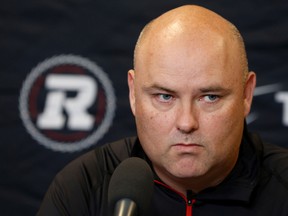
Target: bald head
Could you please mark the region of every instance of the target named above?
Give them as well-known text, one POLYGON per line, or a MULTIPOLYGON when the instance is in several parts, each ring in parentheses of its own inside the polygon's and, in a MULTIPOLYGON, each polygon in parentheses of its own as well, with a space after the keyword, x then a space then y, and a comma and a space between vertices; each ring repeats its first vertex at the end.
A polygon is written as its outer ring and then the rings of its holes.
POLYGON ((144 27, 139 37, 135 48, 134 57, 134 67, 137 72, 138 63, 141 59, 145 58, 143 54, 147 55, 153 53, 153 49, 159 49, 160 45, 168 46, 178 40, 185 42, 188 45, 195 44, 194 49, 201 49, 201 46, 205 45, 209 46, 213 43, 222 46, 225 44, 227 50, 231 50, 231 55, 235 54, 235 56, 242 66, 244 77, 244 81, 245 81, 248 71, 247 61, 245 49, 242 37, 236 27, 231 23, 217 14, 209 10, 199 6, 191 5, 185 5, 187 6, 182 6, 167 12, 152 21, 144 27))
POLYGON ((232 170, 237 160, 243 132, 245 118, 250 111, 256 80, 255 73, 249 71, 244 86, 242 82, 244 70, 247 74, 247 64, 243 42, 236 28, 226 20, 213 12, 198 6, 183 6, 170 11, 157 18, 145 27, 138 41, 135 51, 135 69, 128 71, 129 96, 131 108, 136 120, 137 132, 141 145, 152 163, 154 170, 164 183, 179 191, 185 193, 189 188, 196 193, 206 188, 219 184, 232 170))

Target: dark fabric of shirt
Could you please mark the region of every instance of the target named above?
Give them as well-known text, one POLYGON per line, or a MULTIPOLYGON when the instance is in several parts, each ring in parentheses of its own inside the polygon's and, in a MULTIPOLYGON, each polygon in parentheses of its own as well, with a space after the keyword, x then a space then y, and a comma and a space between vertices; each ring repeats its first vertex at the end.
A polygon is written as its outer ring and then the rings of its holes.
MULTIPOLYGON (((189 190, 184 196, 163 183, 155 173, 154 190, 153 198, 149 215, 162 216, 186 216, 186 207, 190 205, 189 201, 193 200, 192 209, 193 216, 232 216, 288 216, 288 150, 274 145, 263 143, 256 134, 251 135, 245 132, 242 141, 238 160, 233 170, 226 178, 223 182, 215 187, 205 189, 199 193, 195 194, 189 190)), ((142 149, 138 139, 135 137, 121 140, 98 147, 70 163, 61 171, 57 175, 51 184, 44 198, 37 216, 58 216, 63 215, 80 216, 84 215, 99 216, 106 216, 110 214, 107 204, 107 193, 110 179, 116 167, 124 160, 129 157, 136 156, 144 159, 151 165, 149 160, 142 149)))

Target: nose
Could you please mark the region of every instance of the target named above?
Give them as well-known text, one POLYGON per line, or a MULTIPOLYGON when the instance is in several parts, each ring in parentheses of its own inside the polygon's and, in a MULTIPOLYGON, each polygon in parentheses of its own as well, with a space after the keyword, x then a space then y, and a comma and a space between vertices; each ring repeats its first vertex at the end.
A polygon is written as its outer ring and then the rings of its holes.
POLYGON ((192 107, 191 103, 184 105, 183 103, 181 106, 178 110, 176 124, 177 130, 185 134, 188 134, 198 129, 199 125, 198 118, 197 110, 192 108, 192 107))

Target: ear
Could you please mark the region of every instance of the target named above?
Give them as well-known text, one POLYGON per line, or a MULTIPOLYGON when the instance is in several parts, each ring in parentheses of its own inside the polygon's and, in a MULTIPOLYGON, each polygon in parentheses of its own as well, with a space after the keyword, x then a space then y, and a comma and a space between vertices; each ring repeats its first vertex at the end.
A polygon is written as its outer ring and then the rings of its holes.
POLYGON ((128 81, 129 93, 130 106, 133 114, 135 115, 135 87, 134 83, 135 79, 135 71, 131 69, 131 70, 128 71, 128 78, 127 76, 128 81))
POLYGON ((252 102, 254 91, 256 84, 256 74, 253 72, 249 72, 248 75, 245 86, 244 93, 244 114, 246 117, 249 113, 251 108, 252 102))

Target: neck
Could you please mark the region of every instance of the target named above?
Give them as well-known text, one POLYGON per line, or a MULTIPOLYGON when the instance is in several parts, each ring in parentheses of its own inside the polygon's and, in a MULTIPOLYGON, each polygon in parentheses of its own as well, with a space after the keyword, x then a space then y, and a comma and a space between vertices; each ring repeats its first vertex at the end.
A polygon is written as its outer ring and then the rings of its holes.
POLYGON ((237 160, 235 160, 235 162, 231 164, 225 169, 220 169, 212 168, 211 171, 201 176, 196 176, 184 178, 180 178, 176 176, 174 176, 170 173, 166 171, 164 171, 155 167, 154 168, 155 171, 161 180, 166 184, 175 190, 185 195, 187 193, 187 189, 193 191, 193 193, 198 193, 204 190, 205 189, 219 185, 230 173, 231 172, 235 165, 237 160))

